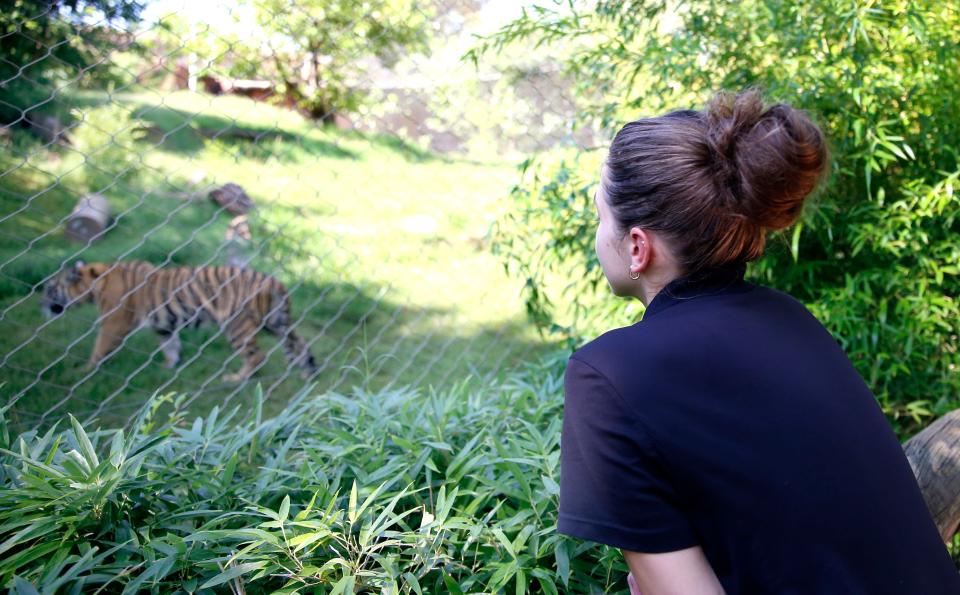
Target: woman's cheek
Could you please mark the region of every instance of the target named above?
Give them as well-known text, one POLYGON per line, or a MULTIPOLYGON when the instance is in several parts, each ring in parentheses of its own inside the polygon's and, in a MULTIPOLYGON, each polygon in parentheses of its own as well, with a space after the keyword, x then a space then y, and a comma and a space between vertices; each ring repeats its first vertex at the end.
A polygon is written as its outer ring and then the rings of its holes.
POLYGON ((604 275, 613 288, 613 281, 611 278, 611 272, 608 268, 607 257, 606 253, 608 248, 604 237, 602 228, 598 226, 595 242, 595 250, 604 275))
POLYGON ((601 230, 598 224, 595 236, 595 252, 597 256, 598 260, 602 266, 601 251, 601 230))

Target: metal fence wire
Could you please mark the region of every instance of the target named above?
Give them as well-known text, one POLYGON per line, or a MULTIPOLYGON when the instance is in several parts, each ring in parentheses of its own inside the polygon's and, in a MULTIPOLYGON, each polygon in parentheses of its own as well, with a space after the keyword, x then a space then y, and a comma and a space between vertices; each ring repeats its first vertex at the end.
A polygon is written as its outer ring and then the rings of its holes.
MULTIPOLYGON (((463 233, 438 230, 466 189, 485 201, 505 197, 516 173, 461 157, 477 128, 465 131, 457 111, 465 101, 482 105, 505 84, 501 74, 471 71, 473 96, 448 96, 459 84, 434 70, 396 72, 368 55, 345 56, 363 67, 344 86, 363 91, 368 100, 354 110, 305 118, 274 76, 237 78, 235 65, 251 58, 251 46, 211 24, 191 20, 159 0, 160 7, 134 21, 112 18, 101 1, 78 13, 53 2, 13 2, 0 31, 0 110, 5 116, 0 138, 0 359, 8 422, 23 429, 41 428, 71 413, 82 420, 123 425, 136 416, 152 394, 178 392, 196 409, 250 403, 256 384, 274 408, 301 391, 387 390, 400 385, 439 386, 468 374, 499 375, 545 347, 524 323, 519 286, 478 269, 503 272, 488 248, 488 220, 469 212, 476 204, 464 204, 463 233), (285 332, 297 333, 314 358, 306 379, 284 354, 285 332), (256 332, 263 358, 253 357, 250 377, 230 382, 252 352, 244 334, 283 319, 279 333, 256 332), (194 268, 174 283, 158 274, 134 275, 130 263, 137 260, 166 271, 182 265, 194 268), (445 199, 421 205, 419 195, 436 175, 438 184, 453 184, 445 199), (68 288, 76 290, 66 310, 46 319, 41 309, 68 288), (116 340, 108 356, 88 367, 99 334, 116 340), (275 280, 283 285, 291 308, 263 301, 275 280), (174 368, 164 368, 164 359, 176 350, 179 337, 180 357, 174 368), (71 60, 62 49, 85 47, 84 60, 71 60), (499 177, 500 182, 473 191, 474 180, 499 177)), ((533 108, 502 116, 489 138, 521 153, 571 140, 572 131, 546 124, 545 114, 565 122, 574 108, 555 75, 543 67, 509 81, 515 100, 533 108), (502 131, 521 125, 525 132, 510 139, 502 131)), ((485 1, 432 3, 429 18, 449 25, 458 10, 483 11, 485 1)), ((207 3, 224 18, 277 7, 278 3, 207 3)), ((310 3, 283 7, 323 18, 310 3)), ((322 69, 315 60, 289 67, 322 69)), ((450 37, 470 33, 437 26, 450 37)))

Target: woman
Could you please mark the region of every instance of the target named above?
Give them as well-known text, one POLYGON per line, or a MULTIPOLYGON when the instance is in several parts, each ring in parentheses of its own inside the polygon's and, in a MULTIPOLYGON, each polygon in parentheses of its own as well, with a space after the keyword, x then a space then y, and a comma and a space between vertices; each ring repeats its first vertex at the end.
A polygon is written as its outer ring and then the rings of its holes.
POLYGON ((635 585, 644 594, 959 594, 960 578, 935 527, 901 447, 872 394, 833 337, 801 303, 786 293, 743 280, 747 262, 762 256, 766 232, 791 226, 827 169, 828 157, 823 135, 804 113, 782 104, 765 107, 758 91, 719 93, 702 112, 685 110, 629 123, 614 137, 595 198, 599 219, 595 249, 614 295, 639 298, 647 307, 642 322, 606 332, 571 355, 565 377, 565 408, 561 448, 560 532, 622 549, 635 585))

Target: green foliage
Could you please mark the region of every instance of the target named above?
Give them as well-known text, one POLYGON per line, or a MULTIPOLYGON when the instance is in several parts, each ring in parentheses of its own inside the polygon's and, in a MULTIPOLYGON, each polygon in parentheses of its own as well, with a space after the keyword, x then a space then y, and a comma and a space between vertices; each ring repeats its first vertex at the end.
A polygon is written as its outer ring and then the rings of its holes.
MULTIPOLYGON (((360 83, 365 72, 364 59, 375 57, 388 66, 396 62, 402 52, 427 49, 427 27, 432 11, 428 4, 417 0, 352 0, 333 2, 326 0, 299 1, 294 10, 284 0, 256 0, 253 4, 265 47, 251 49, 262 56, 258 62, 266 61, 275 72, 282 94, 314 118, 323 118, 338 111, 351 112, 358 108, 364 96, 360 83)), ((244 53, 243 48, 233 47, 234 51, 244 53)))
POLYGON ((144 169, 143 157, 139 154, 143 147, 136 144, 133 129, 142 123, 132 116, 124 106, 112 104, 96 109, 71 109, 71 117, 78 122, 71 137, 73 149, 84 156, 83 181, 80 185, 86 187, 89 192, 113 191, 119 194, 127 192, 138 183, 150 174, 139 170, 144 169), (127 126, 117 126, 121 122, 126 122, 127 126))
MULTIPOLYGON (((672 2, 640 1, 575 3, 563 8, 536 8, 481 43, 473 55, 503 50, 518 40, 564 45, 571 57, 565 61, 566 74, 579 82, 581 125, 596 125, 611 135, 623 122, 677 108, 701 106, 715 90, 761 86, 769 101, 783 101, 807 111, 829 135, 833 160, 832 175, 824 190, 812 199, 798 225, 770 237, 766 255, 748 270, 749 279, 785 290, 804 302, 840 341, 902 435, 915 431, 925 418, 960 406, 960 354, 956 348, 960 303, 960 198, 957 194, 959 121, 950 115, 960 111, 960 11, 955 4, 936 2, 818 0, 814 2, 774 0, 672 2)), ((602 156, 553 155, 539 155, 513 192, 520 209, 498 222, 496 241, 508 267, 519 267, 527 278, 528 309, 543 329, 558 332, 574 345, 605 328, 636 321, 637 305, 621 300, 614 308, 596 263, 588 218, 602 156), (558 274, 575 282, 558 283, 558 274)))
POLYGON ((607 288, 593 247, 596 228, 596 213, 592 201, 594 183, 590 172, 599 171, 601 155, 597 151, 577 152, 572 148, 525 160, 520 166, 521 182, 511 190, 515 206, 492 225, 492 251, 506 259, 505 268, 525 279, 525 303, 528 316, 544 334, 557 335, 570 350, 575 349, 589 332, 598 332, 612 321, 624 317, 631 319, 642 313, 642 305, 638 301, 620 302, 599 298, 607 288), (571 263, 576 267, 571 275, 571 263))
POLYGON ((143 4, 132 0, 70 0, 62 3, 37 0, 10 0, 4 2, 0 15, 0 93, 0 123, 20 122, 32 112, 48 113, 57 111, 57 101, 61 87, 81 80, 85 83, 110 79, 109 67, 92 68, 103 64, 102 54, 115 42, 114 31, 100 25, 111 22, 132 23, 138 19, 143 4))
POLYGON ((563 354, 558 353, 493 386, 467 379, 440 392, 423 395, 408 388, 371 394, 358 389, 350 396, 333 393, 297 398, 275 418, 263 418, 261 399, 242 418, 237 409, 188 421, 180 409, 161 420, 157 410, 172 397, 156 398, 128 430, 86 430, 71 417, 67 428, 13 438, 0 426, 0 584, 21 592, 107 591, 293 593, 402 592, 594 592, 624 588, 625 566, 617 550, 573 541, 555 533, 563 354))

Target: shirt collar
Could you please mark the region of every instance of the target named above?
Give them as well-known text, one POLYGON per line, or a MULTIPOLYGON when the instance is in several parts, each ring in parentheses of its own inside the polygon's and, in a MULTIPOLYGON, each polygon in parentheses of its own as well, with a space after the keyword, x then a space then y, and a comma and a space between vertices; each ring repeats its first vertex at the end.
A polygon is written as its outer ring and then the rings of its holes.
POLYGON ((644 319, 675 304, 690 299, 702 296, 741 291, 748 289, 750 284, 743 280, 748 265, 744 262, 711 266, 697 272, 675 278, 660 290, 646 307, 644 319))

